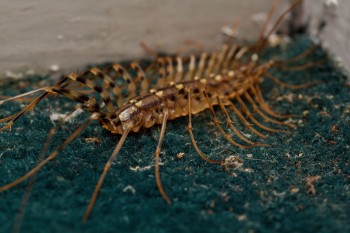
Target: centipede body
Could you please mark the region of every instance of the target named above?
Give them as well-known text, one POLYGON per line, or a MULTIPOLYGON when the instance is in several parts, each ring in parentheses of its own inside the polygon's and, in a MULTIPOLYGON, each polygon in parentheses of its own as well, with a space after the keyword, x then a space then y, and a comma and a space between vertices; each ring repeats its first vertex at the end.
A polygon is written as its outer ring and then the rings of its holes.
POLYGON ((148 68, 144 70, 136 63, 131 63, 130 67, 137 73, 133 76, 121 66, 116 64, 102 71, 95 67, 81 74, 72 73, 66 76, 51 87, 46 87, 38 90, 39 94, 28 106, 16 114, 4 119, 7 123, 1 130, 11 127, 24 114, 50 95, 62 95, 78 103, 78 107, 87 110, 92 114, 90 118, 82 124, 54 151, 27 174, 13 183, 2 187, 1 190, 5 190, 21 182, 31 176, 56 157, 92 120, 97 120, 105 128, 112 133, 122 135, 115 150, 106 165, 93 195, 87 211, 87 217, 91 211, 103 182, 104 178, 122 147, 130 131, 137 132, 143 127, 148 128, 156 124, 162 124, 160 139, 156 152, 156 179, 159 190, 165 200, 170 204, 170 199, 164 190, 159 177, 159 158, 166 122, 182 116, 188 115, 188 124, 187 128, 193 145, 198 154, 207 162, 224 165, 225 161, 208 158, 199 148, 193 133, 192 115, 209 108, 212 115, 214 124, 225 139, 235 146, 242 148, 250 148, 254 146, 270 146, 257 142, 253 142, 240 130, 235 126, 225 106, 229 107, 243 125, 253 133, 265 139, 265 135, 257 130, 249 123, 248 119, 261 129, 272 132, 283 131, 263 125, 254 117, 250 111, 257 111, 263 119, 278 125, 294 127, 294 124, 271 118, 288 118, 292 115, 282 116, 276 113, 268 107, 263 99, 258 82, 263 74, 271 76, 268 71, 276 63, 268 61, 260 65, 255 59, 251 62, 246 63, 239 61, 243 54, 248 52, 248 60, 259 55, 249 52, 249 48, 243 47, 239 49, 236 45, 229 46, 225 45, 219 53, 214 52, 209 56, 204 52, 197 63, 194 56, 190 57, 185 71, 183 58, 176 57, 177 63, 175 67, 171 57, 160 58, 148 67, 158 66, 156 68, 158 79, 153 88, 149 88, 153 77, 146 74, 148 68), (238 137, 244 144, 238 142, 223 129, 213 105, 218 105, 225 116, 227 123, 238 137), (119 76, 126 83, 128 93, 126 99, 123 95, 123 85, 118 87, 117 82, 119 76), (252 110, 247 109, 247 101, 252 105, 252 110), (114 95, 115 102, 114 105, 110 94, 114 95), (237 103, 233 103, 229 99, 235 99, 237 103), (139 83, 131 79, 138 79, 139 83))
MULTIPOLYGON (((128 107, 124 107, 127 109, 131 109, 133 111, 135 110, 134 106, 138 107, 137 105, 139 102, 140 107, 144 106, 145 102, 142 103, 142 101, 149 100, 148 98, 153 98, 154 96, 163 97, 163 95, 164 91, 168 91, 171 87, 165 87, 165 89, 159 89, 153 93, 153 91, 151 91, 151 94, 147 94, 143 96, 142 97, 142 98, 131 101, 130 101, 129 105, 124 105, 128 107), (163 94, 159 93, 158 94, 156 93, 160 91, 163 91, 163 94)), ((68 91, 67 93, 66 89, 62 88, 64 89, 54 89, 53 91, 58 93, 61 94, 73 95, 74 98, 79 99, 80 97, 81 101, 79 102, 85 102, 88 101, 83 99, 86 98, 81 96, 77 96, 75 95, 80 93, 69 92, 71 91, 68 91)), ((175 87, 176 89, 176 85, 181 85, 187 84, 192 87, 192 85, 191 84, 179 82, 175 82, 175 87)), ((198 110, 193 112, 193 114, 199 112, 200 112, 204 109, 201 109, 200 104, 197 104, 199 108, 198 110)), ((95 91, 99 93, 101 93, 99 88, 94 87, 92 88, 96 88, 95 91)), ((142 129, 139 128, 135 128, 134 132, 136 132, 142 129)), ((118 129, 114 132, 122 133, 122 130, 119 129, 119 132, 118 129)), ((185 116, 185 110, 181 110, 183 111, 178 114, 184 114, 185 116)), ((153 104, 158 101, 150 101, 149 103, 153 104)), ((185 89, 179 88, 178 87, 177 91, 180 91, 185 89)), ((105 125, 105 128, 110 129, 108 125, 105 125)), ((132 92, 133 88, 129 88, 128 90, 132 92)), ((196 88, 195 86, 197 85, 193 85, 194 86, 193 90, 194 92, 196 88)), ((205 99, 201 98, 203 99, 199 99, 198 101, 203 101, 205 99)), ((108 108, 107 103, 108 105, 108 100, 106 103, 106 108, 108 108)), ((209 108, 211 111, 210 104, 209 107, 206 107, 207 110, 209 108)), ((220 105, 218 101, 215 105, 220 105)), ((127 118, 130 116, 126 115, 125 117, 127 118)), ((208 96, 209 95, 204 93, 204 95, 208 96)), ((194 124, 197 122, 195 121, 192 123, 194 124)), ((199 82, 195 82, 193 83, 197 83, 199 82)), ((179 93, 175 94, 178 95, 179 93)), ((157 135, 159 134, 157 133, 156 133, 157 135)), ((163 157, 162 161, 164 159, 163 157)), ((199 80, 194 80, 197 81, 199 80)), ((174 155, 176 154, 175 152, 174 155)))
MULTIPOLYGON (((200 159, 189 143, 188 134, 185 127, 188 119, 182 118, 169 122, 161 156, 163 181, 166 188, 171 186, 170 194, 173 199, 173 206, 162 205, 163 201, 154 184, 152 153, 159 134, 159 129, 145 130, 140 134, 130 135, 103 187, 94 214, 105 217, 105 221, 112 221, 117 228, 121 226, 131 229, 141 217, 142 209, 158 209, 154 215, 156 219, 146 218, 147 224, 154 225, 156 220, 167 222, 165 217, 156 214, 162 212, 172 215, 172 208, 180 209, 182 214, 190 213, 184 206, 192 205, 205 212, 196 212, 198 219, 191 219, 192 223, 197 224, 200 219, 206 219, 210 211, 227 213, 223 219, 232 218, 233 223, 237 223, 237 216, 244 213, 250 216, 255 216, 244 211, 244 203, 261 203, 265 197, 241 190, 271 190, 270 186, 266 184, 267 180, 274 179, 274 174, 284 172, 283 166, 293 168, 298 159, 289 160, 285 157, 287 153, 292 157, 304 153, 300 160, 308 161, 314 147, 303 146, 301 150, 294 147, 294 143, 302 140, 307 143, 313 135, 312 131, 303 136, 296 133, 304 128, 300 124, 297 130, 292 130, 290 135, 273 134, 263 142, 272 144, 274 147, 257 147, 247 150, 231 147, 224 138, 209 136, 216 133, 210 113, 206 112, 193 116, 194 127, 203 126, 203 130, 195 131, 195 135, 202 150, 210 157, 219 159, 223 156, 239 154, 244 161, 244 167, 253 169, 253 173, 235 170, 228 172, 224 172, 200 159), (174 157, 178 152, 185 152, 185 157, 179 160, 174 157), (129 189, 123 190, 130 185, 137 191, 133 194, 129 189), (249 153, 258 160, 249 160, 249 153), (131 223, 125 222, 127 217, 131 223)), ((40 172, 27 209, 24 226, 30 226, 37 221, 40 215, 35 211, 44 212, 55 221, 62 221, 75 205, 79 213, 66 222, 79 222, 85 206, 106 159, 111 153, 118 137, 113 137, 96 122, 89 127, 61 153, 59 157, 40 172), (83 139, 95 135, 103 141, 99 144, 85 143, 83 139), (62 199, 66 200, 66 204, 57 205, 62 199)), ((10 182, 35 165, 38 153, 43 144, 52 125, 48 116, 58 111, 64 113, 68 111, 69 101, 63 98, 51 97, 36 107, 36 111, 29 112, 11 131, 2 131, 2 147, 7 149, 2 153, 3 178, 10 182), (11 139, 20 142, 15 146, 11 139), (13 165, 18 168, 13 171, 13 165)), ((281 96, 281 92, 264 86, 265 95, 271 95, 265 99, 275 106, 282 112, 293 105, 293 112, 302 112, 310 109, 310 105, 305 100, 296 100, 291 104, 273 99, 272 95, 281 96)), ((25 185, 1 194, 6 216, 12 218, 15 214, 22 196, 25 185)), ((87 115, 81 115, 58 130, 53 142, 52 149, 58 146, 87 115)), ((318 95, 325 101, 326 95, 320 93, 329 93, 329 87, 325 86, 322 92, 314 92, 319 85, 305 90, 297 91, 306 97, 318 95)), ((312 123, 308 117, 302 125, 313 128, 319 133, 317 122, 312 123)), ((313 78, 312 69, 296 73, 291 79, 301 74, 305 77, 313 78)), ((25 104, 13 105, 3 115, 20 110, 25 104)), ((100 229, 93 218, 86 225, 91 229, 100 229)), ((329 80, 331 73, 323 73, 320 79, 329 80)), ((290 183, 276 180, 288 189, 290 183)), ((303 196, 301 203, 309 201, 308 196, 303 196)), ((320 111, 311 107, 311 115, 320 111)), ((302 47, 295 55, 306 49, 310 45, 302 47)), ((295 170, 295 177, 303 176, 295 170)), ((291 73, 283 73, 280 78, 286 75, 290 77, 291 73)), ((320 119, 331 121, 334 117, 320 119)), ((185 225, 189 219, 181 220, 185 225)), ((291 92, 284 90, 285 96, 291 92)), ((302 183, 296 187, 303 188, 302 183)), ((11 227, 11 223, 7 223, 7 227, 11 227)), ((226 226, 232 228, 232 223, 226 226)), ((305 167, 309 163, 303 163, 305 167)), ((77 225, 75 229, 81 229, 77 225)), ((294 213, 295 209, 289 210, 294 213)))

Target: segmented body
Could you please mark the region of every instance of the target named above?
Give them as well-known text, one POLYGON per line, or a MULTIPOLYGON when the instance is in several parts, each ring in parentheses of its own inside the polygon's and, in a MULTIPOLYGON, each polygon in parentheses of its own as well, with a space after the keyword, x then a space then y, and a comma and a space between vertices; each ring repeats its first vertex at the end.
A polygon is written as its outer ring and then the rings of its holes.
MULTIPOLYGON (((221 134, 233 145, 243 148, 269 145, 251 141, 236 127, 230 117, 234 115, 253 133, 262 138, 267 137, 260 130, 272 132, 284 132, 284 129, 277 129, 266 126, 257 120, 250 111, 259 114, 260 118, 278 125, 294 127, 292 123, 286 123, 279 119, 291 117, 293 115, 280 115, 271 110, 263 100, 259 86, 259 81, 263 76, 275 80, 269 72, 270 67, 278 67, 282 63, 269 61, 263 63, 259 61, 259 52, 266 44, 266 38, 262 36, 255 46, 249 47, 241 47, 237 45, 224 45, 220 51, 209 54, 203 53, 198 57, 192 55, 186 58, 176 57, 158 57, 156 61, 145 67, 141 67, 136 61, 126 67, 116 64, 106 69, 101 70, 95 67, 81 74, 72 73, 64 77, 53 86, 43 88, 1 101, 3 103, 40 92, 42 94, 21 111, 0 121, 8 123, 1 130, 11 127, 23 114, 32 109, 42 100, 50 95, 63 95, 78 103, 75 108, 85 109, 91 113, 91 117, 77 128, 71 136, 46 158, 30 171, 20 178, 9 184, 0 187, 1 192, 14 186, 32 176, 46 164, 53 159, 93 120, 99 121, 103 127, 112 133, 122 135, 113 153, 107 162, 95 189, 84 217, 85 221, 91 212, 105 177, 113 162, 130 132, 138 132, 142 128, 149 128, 157 124, 162 125, 156 153, 155 175, 158 188, 164 199, 170 204, 170 199, 164 191, 160 180, 159 165, 159 157, 167 121, 188 115, 188 123, 187 127, 194 147, 198 154, 207 162, 225 165, 226 160, 213 160, 205 156, 198 147, 192 131, 192 122, 191 115, 209 109, 216 127, 221 134), (228 135, 217 118, 213 105, 218 105, 220 110, 226 118, 227 125, 234 131, 235 135, 240 142, 228 135)), ((292 63, 299 58, 290 59, 286 64, 292 63)), ((287 85, 279 81, 279 85, 287 85)))
POLYGON ((188 114, 188 103, 187 96, 189 91, 192 91, 193 100, 192 114, 196 114, 208 108, 209 107, 202 93, 205 89, 214 105, 218 104, 217 97, 224 100, 225 104, 229 104, 225 101, 245 93, 250 87, 254 86, 263 68, 256 65, 251 65, 239 64, 237 59, 233 54, 237 47, 232 45, 231 52, 227 54, 227 46, 225 45, 220 54, 214 53, 209 58, 203 53, 197 66, 194 55, 189 60, 189 71, 183 72, 183 66, 187 66, 182 60, 182 58, 176 58, 177 62, 175 70, 171 61, 174 58, 169 57, 158 59, 157 63, 149 65, 152 67, 158 66, 159 74, 159 80, 149 89, 150 76, 136 63, 131 64, 137 73, 137 78, 141 80, 139 88, 134 82, 131 74, 126 71, 119 65, 115 65, 105 71, 94 68, 81 75, 73 74, 69 75, 55 87, 48 90, 54 93, 58 93, 66 96, 80 103, 96 117, 104 127, 113 133, 123 134, 124 130, 125 124, 132 124, 132 132, 138 132, 142 127, 149 128, 156 124, 161 124, 163 116, 163 108, 169 112, 168 121, 188 114), (101 95, 104 107, 98 104, 98 100, 80 92, 69 89, 69 85, 74 83, 65 84, 70 80, 81 83, 82 85, 90 88, 95 92, 101 95), (128 98, 121 96, 122 90, 116 82, 116 79, 122 77, 128 86, 129 95, 128 98), (92 80, 102 78, 103 82, 107 88, 103 88, 92 80), (115 71, 116 76, 110 75, 108 71, 115 71), (121 105, 118 109, 113 102, 119 103, 121 105), (169 61, 165 64, 160 64, 164 60, 169 61), (95 74, 91 77, 86 77, 88 74, 95 74), (160 76, 164 73, 163 77, 160 76))
POLYGON ((200 57, 198 63, 193 55, 187 61, 179 57, 166 57, 160 58, 144 70, 150 70, 146 72, 136 63, 130 64, 130 72, 117 63, 103 71, 95 67, 80 75, 73 73, 67 76, 53 87, 45 89, 51 93, 61 94, 80 103, 82 107, 91 112, 105 128, 113 133, 122 134, 124 130, 125 124, 132 124, 132 132, 138 132, 142 127, 149 128, 156 124, 162 124, 163 112, 164 108, 169 112, 168 121, 179 117, 188 115, 188 104, 187 95, 191 90, 193 98, 192 115, 209 108, 202 91, 207 92, 213 105, 218 105, 217 98, 223 99, 225 104, 228 104, 227 100, 243 95, 247 90, 255 85, 262 72, 268 68, 271 64, 260 66, 253 63, 244 64, 239 59, 248 48, 238 49, 237 44, 230 47, 224 45, 220 53, 213 52, 209 57, 205 52, 200 57), (101 96, 100 105, 99 100, 83 93, 79 88, 89 88, 101 96), (123 96, 123 88, 128 91, 128 96, 123 96), (156 83, 152 84, 152 79, 156 79, 156 83), (78 83, 78 87, 70 88, 78 83), (132 72, 137 76, 133 78, 132 72), (97 84, 100 79, 101 85, 97 84))

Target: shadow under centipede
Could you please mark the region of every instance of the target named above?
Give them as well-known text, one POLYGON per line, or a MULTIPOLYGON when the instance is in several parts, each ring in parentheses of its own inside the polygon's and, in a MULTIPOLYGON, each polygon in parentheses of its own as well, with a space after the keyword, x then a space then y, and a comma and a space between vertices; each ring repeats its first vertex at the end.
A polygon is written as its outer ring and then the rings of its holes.
MULTIPOLYGON (((173 201, 172 205, 167 205, 159 194, 154 177, 154 153, 160 130, 158 126, 130 135, 113 165, 101 190, 91 217, 85 225, 81 224, 81 218, 103 167, 119 139, 100 127, 99 123, 93 123, 62 151, 56 159, 40 170, 25 212, 22 227, 22 232, 111 232, 117 229, 121 232, 165 232, 178 231, 185 232, 204 231, 209 232, 256 231, 260 232, 279 231, 305 231, 305 222, 311 232, 319 228, 329 232, 350 230, 348 207, 350 203, 349 181, 350 171, 349 137, 350 133, 350 92, 343 82, 343 76, 330 59, 325 64, 296 72, 285 72, 274 69, 274 75, 287 82, 301 82, 311 80, 322 80, 322 84, 296 91, 278 88, 267 81, 263 86, 264 96, 276 112, 301 114, 301 118, 294 118, 298 128, 287 134, 267 133, 268 137, 265 141, 251 134, 251 140, 267 143, 272 147, 255 147, 251 149, 240 149, 231 145, 216 132, 211 116, 208 111, 193 116, 194 133, 200 148, 211 158, 223 158, 234 155, 243 162, 239 166, 224 168, 208 164, 199 157, 193 148, 187 130, 187 117, 169 121, 161 154, 161 176, 164 187, 173 201), (321 176, 320 180, 314 184, 317 191, 314 195, 308 193, 305 179, 311 176, 321 176), (93 137, 99 139, 96 144, 85 139, 93 137), (180 158, 176 157, 179 152, 185 155, 180 158)), ((0 175, 2 184, 13 181, 34 166, 50 129, 54 125, 49 116, 55 113, 65 113, 65 105, 70 102, 62 98, 48 98, 14 125, 11 131, 2 132, 0 136, 0 175)), ((26 186, 26 182, 0 194, 0 232, 10 232, 26 186)), ((277 48, 266 53, 266 57, 291 57, 306 49, 311 43, 303 37, 292 42, 287 49, 277 48)), ((50 152, 72 133, 74 128, 89 115, 81 114, 70 123, 66 123, 58 129, 49 148, 50 152)), ((3 106, 0 118, 16 111, 24 104, 19 103, 3 106)), ((3 95, 12 95, 18 93, 15 82, 1 88, 3 95)), ((326 55, 318 48, 308 60, 317 59, 326 55)), ((225 127, 228 133, 233 133, 225 127)))

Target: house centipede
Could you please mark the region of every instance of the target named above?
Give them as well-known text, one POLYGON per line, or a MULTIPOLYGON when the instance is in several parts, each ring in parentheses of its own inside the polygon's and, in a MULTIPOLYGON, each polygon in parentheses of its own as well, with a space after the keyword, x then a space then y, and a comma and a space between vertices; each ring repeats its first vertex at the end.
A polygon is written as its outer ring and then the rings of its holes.
MULTIPOLYGON (((83 218, 85 222, 91 213, 105 177, 130 133, 137 133, 143 128, 150 128, 156 125, 161 125, 160 135, 155 153, 155 170, 156 184, 163 199, 170 205, 171 201, 161 182, 159 159, 168 121, 184 116, 188 117, 187 128, 192 145, 201 158, 207 162, 224 166, 228 165, 226 159, 212 159, 205 155, 200 149, 193 132, 192 116, 208 109, 218 132, 230 143, 239 148, 250 148, 256 146, 271 146, 262 142, 253 141, 237 128, 231 117, 233 115, 252 133, 263 140, 267 136, 260 131, 275 133, 288 131, 284 128, 295 128, 295 124, 282 120, 297 116, 292 114, 284 115, 277 113, 269 107, 263 97, 259 84, 261 77, 269 79, 281 86, 298 89, 313 85, 318 82, 314 82, 298 85, 291 85, 278 80, 268 71, 273 68, 288 69, 304 69, 317 65, 317 61, 299 66, 290 65, 309 54, 311 50, 285 61, 269 61, 262 63, 259 59, 260 52, 267 46, 267 38, 273 33, 283 17, 302 1, 298 1, 286 10, 267 33, 262 29, 261 36, 255 46, 240 46, 236 44, 224 44, 219 52, 203 53, 199 56, 179 57, 168 56, 160 57, 146 67, 142 67, 138 62, 132 62, 126 67, 116 64, 105 69, 94 67, 81 74, 72 73, 62 78, 52 86, 45 87, 0 101, 2 104, 39 93, 37 98, 19 112, 0 120, 5 125, 0 131, 11 128, 14 123, 48 96, 63 96, 78 103, 70 115, 77 109, 87 110, 91 115, 86 121, 79 125, 71 135, 57 148, 32 169, 13 182, 0 187, 0 193, 21 183, 34 175, 45 165, 52 160, 93 121, 98 121, 109 133, 122 135, 118 143, 106 164, 95 188, 83 218), (235 140, 226 132, 217 116, 218 109, 225 117, 227 126, 235 133, 235 140), (274 128, 265 125, 254 117, 255 112, 264 120, 282 128, 274 128)), ((46 144, 44 151, 48 148, 46 144)))

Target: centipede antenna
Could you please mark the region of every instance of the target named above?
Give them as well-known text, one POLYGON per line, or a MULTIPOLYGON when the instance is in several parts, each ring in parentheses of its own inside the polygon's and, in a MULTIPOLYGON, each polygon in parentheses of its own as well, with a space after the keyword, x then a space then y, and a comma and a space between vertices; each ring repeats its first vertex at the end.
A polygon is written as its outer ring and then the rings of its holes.
POLYGON ((262 28, 259 35, 258 40, 259 41, 264 39, 264 34, 267 27, 275 11, 278 6, 279 4, 280 6, 280 0, 275 0, 267 16, 267 19, 266 19, 262 28))
MULTIPOLYGON (((205 47, 205 45, 201 42, 197 40, 187 39, 185 41, 184 39, 184 44, 186 44, 186 45, 191 47, 190 50, 192 48, 198 51, 199 53, 204 51, 205 47)), ((189 50, 189 49, 179 48, 177 49, 178 53, 185 52, 183 51, 189 50)))
POLYGON ((163 114, 162 126, 161 128, 160 135, 157 147, 155 153, 155 174, 157 186, 159 191, 164 199, 169 205, 171 204, 171 200, 170 199, 164 190, 164 189, 161 182, 160 174, 159 158, 161 150, 161 148, 164 137, 168 115, 168 111, 164 109, 163 114))
POLYGON ((127 137, 127 136, 131 129, 131 126, 127 126, 129 127, 126 127, 117 145, 109 159, 105 165, 102 174, 101 174, 97 184, 96 185, 92 196, 90 199, 89 204, 84 214, 82 221, 85 223, 89 217, 96 201, 99 191, 101 188, 106 175, 112 165, 113 162, 118 154, 124 143, 127 137))
POLYGON ((20 94, 0 101, 0 105, 5 103, 11 101, 22 98, 26 96, 34 94, 38 92, 44 91, 48 91, 46 90, 50 87, 46 87, 42 88, 35 90, 20 94))
POLYGON ((281 14, 275 22, 273 26, 268 33, 263 37, 267 38, 274 32, 286 15, 290 12, 300 4, 304 1, 302 0, 298 0, 296 1, 287 9, 281 14))

